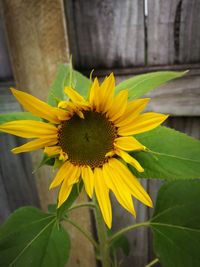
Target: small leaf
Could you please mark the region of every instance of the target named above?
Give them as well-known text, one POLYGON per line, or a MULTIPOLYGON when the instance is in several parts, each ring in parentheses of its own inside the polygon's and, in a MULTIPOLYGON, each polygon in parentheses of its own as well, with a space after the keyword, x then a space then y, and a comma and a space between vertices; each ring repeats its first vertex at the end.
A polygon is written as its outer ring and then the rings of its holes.
POLYGON ((50 91, 48 99, 48 103, 53 106, 57 106, 58 102, 58 101, 62 100, 67 99, 67 97, 64 92, 64 87, 66 86, 70 86, 77 90, 77 92, 78 92, 85 97, 87 97, 89 89, 91 86, 91 81, 86 77, 77 71, 73 70, 71 66, 63 64, 59 66, 55 80, 50 89, 50 91))
POLYGON ((31 114, 32 113, 26 112, 13 112, 15 113, 10 113, 0 114, 0 124, 12 121, 19 120, 32 120, 41 121, 41 118, 38 117, 31 114))
POLYGON ((163 267, 200 267, 200 208, 200 180, 184 181, 176 181, 168 183, 161 188, 158 194, 155 211, 150 223, 154 236, 154 249, 157 256, 163 267))
POLYGON ((42 159, 38 165, 38 167, 37 165, 33 171, 33 173, 37 172, 41 167, 45 165, 50 166, 54 166, 55 162, 55 158, 54 157, 50 157, 46 154, 44 154, 42 159))
POLYGON ((154 72, 135 76, 135 77, 126 80, 122 82, 116 86, 116 92, 118 92, 124 89, 128 89, 129 91, 129 100, 136 99, 164 84, 169 81, 182 76, 186 74, 188 72, 186 71, 181 72, 167 71, 161 71, 157 72, 154 72))
POLYGON ((83 97, 87 98, 88 97, 90 88, 92 84, 91 80, 86 77, 79 72, 74 70, 73 72, 74 76, 73 77, 74 87, 78 93, 80 93, 83 97))
POLYGON ((0 266, 19 267, 25 266, 34 267, 49 267, 51 266, 64 267, 65 264, 69 256, 70 242, 68 234, 64 231, 62 227, 58 228, 56 216, 51 214, 46 214, 36 208, 28 207, 18 209, 14 212, 0 229, 0 266))
POLYGON ((131 153, 133 157, 137 159, 145 170, 143 173, 137 173, 131 166, 130 168, 136 175, 137 177, 144 178, 149 178, 168 179, 166 180, 175 179, 185 179, 200 178, 200 141, 172 129, 165 127, 160 126, 160 127, 148 132, 136 135, 136 139, 152 151, 148 152, 139 152, 131 153))
POLYGON ((56 75, 56 77, 51 87, 50 88, 48 99, 48 104, 53 106, 57 106, 58 102, 59 101, 64 99, 65 97, 64 91, 64 87, 66 82, 67 77, 71 76, 70 75, 70 71, 72 71, 72 70, 69 66, 62 64, 60 65, 59 66, 56 75))

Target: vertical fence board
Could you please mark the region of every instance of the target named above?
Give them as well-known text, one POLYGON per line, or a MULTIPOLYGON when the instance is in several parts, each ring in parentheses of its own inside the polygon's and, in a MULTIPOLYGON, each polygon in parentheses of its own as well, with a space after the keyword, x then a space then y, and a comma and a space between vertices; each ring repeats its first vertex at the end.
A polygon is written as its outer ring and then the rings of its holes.
POLYGON ((200 60, 200 33, 199 29, 200 21, 200 1, 198 0, 182 0, 181 13, 181 17, 180 22, 181 20, 180 29, 180 41, 179 62, 181 63, 192 63, 199 62, 200 60))
POLYGON ((198 30, 198 26, 200 22, 200 2, 197 0, 169 0, 167 1, 163 0, 157 1, 149 0, 148 3, 147 35, 147 45, 148 49, 147 52, 148 64, 153 65, 157 65, 179 63, 195 63, 199 62, 200 58, 200 48, 199 44, 200 40, 200 33, 198 30))
POLYGON ((144 26, 143 1, 133 0, 116 1, 110 0, 97 0, 93 1, 87 0, 82 1, 80 0, 65 0, 66 11, 70 40, 70 46, 73 59, 76 68, 85 69, 119 67, 143 65, 144 63, 144 26))
POLYGON ((147 60, 149 65, 153 65, 172 64, 174 63, 175 54, 174 41, 174 24, 176 13, 176 8, 180 0, 158 0, 160 1, 148 0, 148 7, 147 30, 147 60))
POLYGON ((11 78, 12 76, 11 64, 10 63, 8 51, 6 39, 3 22, 2 18, 1 5, 1 1, 0 3, 0 65, 1 63, 0 70, 0 80, 7 80, 11 78))

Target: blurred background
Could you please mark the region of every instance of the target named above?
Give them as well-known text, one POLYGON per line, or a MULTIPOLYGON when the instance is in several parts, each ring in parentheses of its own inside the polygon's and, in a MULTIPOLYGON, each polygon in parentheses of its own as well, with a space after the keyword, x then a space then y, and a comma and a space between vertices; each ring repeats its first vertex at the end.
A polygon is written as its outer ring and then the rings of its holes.
MULTIPOLYGON (((94 69, 93 76, 102 77, 113 71, 116 76, 117 82, 138 74, 160 70, 191 70, 186 76, 176 81, 171 82, 151 94, 152 100, 149 109, 154 111, 173 114, 166 125, 198 138, 200 137, 200 33, 199 29, 200 21, 200 0, 83 0, 0 0, 0 113, 20 111, 20 107, 10 93, 9 87, 14 86, 45 100, 59 64, 68 62, 71 54, 76 69, 87 75, 94 69)), ((20 206, 33 205, 47 210, 47 205, 56 201, 56 193, 48 190, 50 180, 54 175, 48 167, 43 167, 33 175, 33 170, 41 158, 40 153, 12 155, 10 149, 23 143, 24 140, 5 134, 0 134, 0 224, 4 221, 10 213, 20 206)), ((146 229, 139 229, 128 235, 130 250, 129 256, 125 258, 121 251, 118 256, 122 267, 142 267, 154 258, 151 233, 146 229)), ((92 248, 84 238, 74 228, 70 229, 72 240, 72 251, 70 261, 67 266, 74 267, 97 266, 92 248)), ((113 231, 136 221, 126 211, 122 210, 113 197, 113 231)), ((95 231, 89 211, 80 211, 72 215, 87 229, 91 228, 95 231)), ((154 200, 156 198, 156 194, 161 182, 152 180, 141 182, 154 200)), ((146 220, 152 214, 152 210, 136 203, 137 215, 137 222, 146 220)))

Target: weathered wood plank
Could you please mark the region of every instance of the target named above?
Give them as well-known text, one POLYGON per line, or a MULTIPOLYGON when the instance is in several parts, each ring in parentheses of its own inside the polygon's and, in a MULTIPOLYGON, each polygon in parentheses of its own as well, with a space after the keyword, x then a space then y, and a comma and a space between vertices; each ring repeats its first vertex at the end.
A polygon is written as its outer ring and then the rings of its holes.
POLYGON ((199 29, 200 21, 200 1, 198 0, 182 0, 181 10, 180 27, 180 42, 179 61, 181 63, 193 63, 198 62, 199 64, 200 58, 200 33, 199 29))
POLYGON ((200 116, 200 76, 193 76, 187 75, 180 79, 175 80, 165 85, 160 87, 148 95, 153 98, 152 99, 148 107, 149 110, 152 110, 157 112, 168 113, 174 116, 200 116))
POLYGON ((175 57, 174 36, 174 25, 176 13, 176 9, 179 2, 179 0, 167 0, 169 1, 161 0, 159 1, 149 0, 148 3, 147 32, 147 59, 148 65, 152 65, 173 64, 175 57))
POLYGON ((200 35, 197 25, 199 25, 200 21, 199 13, 200 11, 200 2, 197 0, 169 0, 167 1, 163 0, 157 1, 149 0, 148 3, 147 32, 147 41, 148 45, 147 54, 147 61, 149 65, 155 65, 179 63, 198 63, 200 59, 200 45, 199 47, 200 35))
POLYGON ((76 67, 84 69, 119 67, 144 65, 144 26, 143 5, 143 1, 137 0, 127 0, 123 1, 103 0, 101 1, 97 0, 93 1, 87 0, 83 1, 79 0, 74 1, 70 0, 65 0, 66 11, 70 40, 70 47, 74 62, 76 67))
POLYGON ((1 8, 1 0, 0 2, 0 62, 1 66, 0 67, 0 80, 7 80, 11 78, 12 76, 12 71, 9 57, 7 45, 6 38, 5 29, 3 24, 1 8))
MULTIPOLYGON (((132 76, 146 73, 158 71, 168 71, 166 70, 176 71, 191 70, 192 72, 188 73, 194 76, 195 75, 200 75, 200 65, 199 63, 195 63, 193 64, 183 64, 163 65, 158 65, 144 66, 131 68, 126 67, 122 68, 118 68, 100 69, 95 69, 93 72, 93 76, 104 77, 112 72, 114 72, 116 76, 121 76, 132 75, 132 76)), ((89 77, 90 75, 90 71, 82 69, 79 69, 83 74, 89 77)))

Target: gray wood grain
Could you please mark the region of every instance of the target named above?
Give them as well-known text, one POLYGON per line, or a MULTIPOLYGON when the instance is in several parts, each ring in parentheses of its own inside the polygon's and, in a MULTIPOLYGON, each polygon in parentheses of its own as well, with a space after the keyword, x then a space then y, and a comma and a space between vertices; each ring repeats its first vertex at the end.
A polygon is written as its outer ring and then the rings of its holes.
POLYGON ((76 68, 83 69, 104 68, 117 67, 144 65, 144 26, 143 5, 143 1, 137 0, 115 0, 117 1, 109 0, 75 0, 64 0, 65 3, 69 36, 70 48, 74 63, 76 68))
POLYGON ((198 29, 198 26, 200 22, 200 4, 199 0, 167 0, 169 1, 162 0, 158 1, 150 0, 148 2, 148 20, 147 26, 148 48, 147 52, 148 64, 153 65, 157 65, 179 63, 194 63, 199 62, 200 58, 200 48, 199 44, 200 40, 200 33, 198 29))
POLYGON ((12 76, 12 71, 9 56, 6 39, 6 35, 5 30, 3 23, 1 9, 1 2, 0 5, 0 80, 7 80, 11 78, 12 76))
POLYGON ((147 30, 147 41, 148 45, 147 50, 147 61, 149 65, 154 65, 173 64, 175 56, 174 39, 174 23, 176 14, 176 10, 179 0, 167 0, 169 1, 161 0, 158 1, 150 0, 148 2, 148 7, 147 30))
POLYGON ((180 41, 179 63, 185 62, 184 63, 190 62, 191 63, 199 62, 200 60, 200 33, 199 29, 200 21, 200 1, 198 0, 182 0, 181 14, 180 41))

